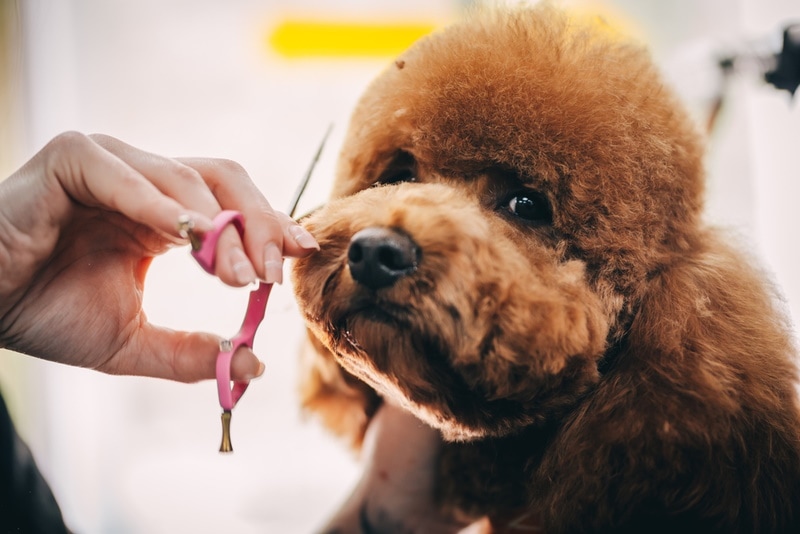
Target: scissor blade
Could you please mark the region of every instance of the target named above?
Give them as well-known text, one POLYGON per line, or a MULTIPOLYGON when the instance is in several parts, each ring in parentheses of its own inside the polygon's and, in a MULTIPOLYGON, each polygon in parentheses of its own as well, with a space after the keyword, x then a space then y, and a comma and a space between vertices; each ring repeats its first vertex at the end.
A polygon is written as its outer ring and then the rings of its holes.
POLYGON ((297 208, 300 200, 304 192, 322 152, 324 146, 332 130, 333 124, 330 124, 322 140, 316 153, 306 174, 296 190, 288 211, 289 217, 294 217, 297 208))

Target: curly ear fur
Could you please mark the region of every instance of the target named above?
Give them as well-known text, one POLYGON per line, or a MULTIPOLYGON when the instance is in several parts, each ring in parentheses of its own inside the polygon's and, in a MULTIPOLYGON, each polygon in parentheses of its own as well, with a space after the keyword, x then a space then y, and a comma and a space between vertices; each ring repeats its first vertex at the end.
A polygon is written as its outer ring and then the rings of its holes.
POLYGON ((548 449, 531 485, 538 505, 549 512, 546 531, 567 532, 580 526, 585 531, 624 525, 629 532, 653 532, 653 525, 662 525, 664 533, 704 525, 707 532, 790 532, 797 528, 800 505, 800 428, 795 381, 796 373, 789 327, 775 310, 774 296, 764 290, 763 277, 711 235, 693 253, 651 279, 615 363, 593 392, 568 419, 548 449))
POLYGON ((655 276, 644 289, 635 318, 619 346, 610 348, 618 353, 597 385, 560 424, 530 429, 508 438, 449 444, 441 452, 439 496, 443 501, 475 517, 488 513, 494 518, 516 517, 526 508, 540 514, 544 532, 625 532, 634 533, 717 532, 721 533, 796 532, 800 521, 800 415, 795 387, 796 369, 790 327, 775 308, 776 296, 764 288, 764 276, 710 233, 696 244, 695 251, 655 276))

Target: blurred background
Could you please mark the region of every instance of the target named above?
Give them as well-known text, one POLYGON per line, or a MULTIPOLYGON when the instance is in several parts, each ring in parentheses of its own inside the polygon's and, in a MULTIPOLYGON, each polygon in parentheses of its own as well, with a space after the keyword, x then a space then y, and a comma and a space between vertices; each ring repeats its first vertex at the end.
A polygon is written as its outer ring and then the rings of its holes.
MULTIPOLYGON (((478 1, 436 0, 228 0, 0 0, 0 177, 9 175, 56 134, 66 130, 108 133, 138 147, 169 156, 201 155, 229 158, 242 163, 276 209, 285 209, 330 123, 335 125, 299 212, 325 201, 350 110, 367 83, 414 39, 459 17, 478 1)), ((0 353, 0 385, 19 427, 60 503, 67 523, 76 533, 312 533, 346 496, 358 477, 358 460, 340 443, 297 412, 296 355, 304 331, 288 283, 275 289, 254 348, 267 364, 265 376, 254 382, 235 412, 232 432, 235 454, 223 456, 217 452, 220 436, 219 411, 214 382, 190 385, 127 377, 112 377, 37 360, 6 351, 0 353)), ((765 266, 782 290, 796 325, 800 315, 800 240, 796 235, 796 199, 800 197, 800 104, 762 80, 762 63, 751 58, 779 52, 783 27, 800 19, 798 0, 575 0, 561 2, 583 12, 600 15, 649 45, 671 84, 680 92, 702 129, 724 95, 709 138, 708 221, 730 228, 765 266), (740 57, 730 75, 722 75, 721 58, 740 57)), ((227 288, 203 273, 182 248, 155 260, 148 277, 145 308, 152 321, 178 329, 207 330, 227 337, 239 330, 248 292, 227 288)))

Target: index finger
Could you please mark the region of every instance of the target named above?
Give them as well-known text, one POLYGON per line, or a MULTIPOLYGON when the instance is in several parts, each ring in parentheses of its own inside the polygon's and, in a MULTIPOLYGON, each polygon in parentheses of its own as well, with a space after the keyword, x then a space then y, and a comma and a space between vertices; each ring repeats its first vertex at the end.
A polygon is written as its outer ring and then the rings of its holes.
MULTIPOLYGON (((210 218, 219 213, 221 208, 205 179, 198 171, 176 160, 141 150, 113 137, 95 133, 90 138, 110 153, 120 158, 128 165, 140 173, 168 198, 172 198, 195 211, 203 214, 210 218)), ((220 260, 215 263, 214 273, 224 282, 231 285, 242 286, 255 280, 255 272, 244 252, 242 244, 237 233, 231 228, 224 228, 219 239, 217 249, 220 260)), ((177 219, 172 223, 177 227, 177 219)), ((197 228, 202 233, 203 229, 197 228)))
POLYGON ((48 158, 47 165, 64 189, 75 200, 85 205, 100 207, 120 212, 132 220, 155 229, 165 235, 180 238, 177 223, 179 216, 188 215, 204 229, 211 229, 211 220, 205 213, 164 193, 135 167, 116 154, 108 150, 91 137, 74 132, 67 132, 56 137, 39 153, 48 158))

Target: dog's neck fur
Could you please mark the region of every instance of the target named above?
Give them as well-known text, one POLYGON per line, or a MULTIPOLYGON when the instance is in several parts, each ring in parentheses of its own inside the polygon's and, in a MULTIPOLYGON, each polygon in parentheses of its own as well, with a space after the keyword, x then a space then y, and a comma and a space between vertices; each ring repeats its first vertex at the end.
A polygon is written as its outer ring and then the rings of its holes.
POLYGON ((622 339, 618 339, 609 345, 608 349, 603 356, 598 362, 597 367, 599 373, 601 377, 612 371, 617 361, 620 354, 624 352, 624 347, 626 343, 626 339, 624 336, 622 339))

